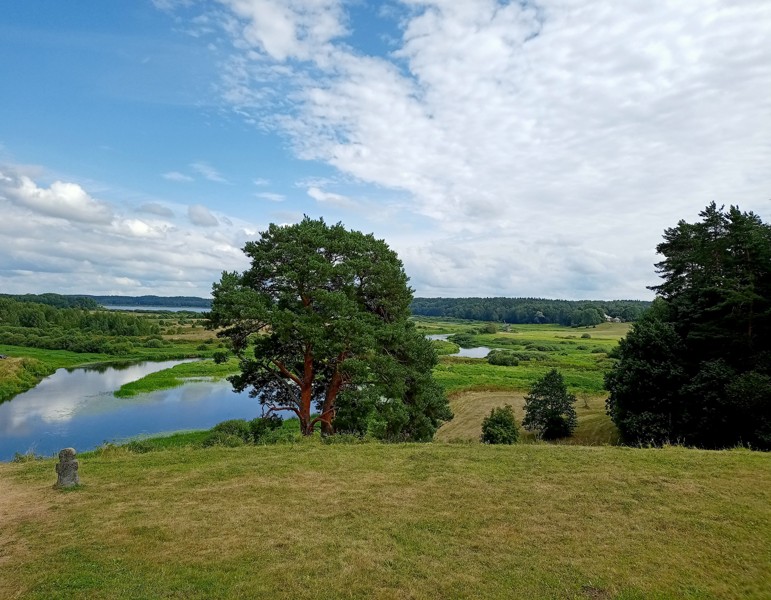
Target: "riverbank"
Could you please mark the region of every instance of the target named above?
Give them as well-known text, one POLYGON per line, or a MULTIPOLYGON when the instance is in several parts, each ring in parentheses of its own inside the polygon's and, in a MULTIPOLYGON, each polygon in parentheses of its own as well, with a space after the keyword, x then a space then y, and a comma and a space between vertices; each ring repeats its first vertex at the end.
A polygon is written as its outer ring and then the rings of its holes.
POLYGON ((0 597, 37 599, 182 597, 194 599, 281 598, 625 598, 767 598, 771 587, 768 567, 771 542, 771 455, 743 450, 704 451, 675 448, 653 449, 565 447, 544 445, 386 444, 327 445, 313 439, 290 445, 202 449, 186 448, 138 454, 120 448, 80 458, 81 487, 68 493, 51 489, 55 477, 53 460, 0 465, 2 541, 0 548, 0 597))

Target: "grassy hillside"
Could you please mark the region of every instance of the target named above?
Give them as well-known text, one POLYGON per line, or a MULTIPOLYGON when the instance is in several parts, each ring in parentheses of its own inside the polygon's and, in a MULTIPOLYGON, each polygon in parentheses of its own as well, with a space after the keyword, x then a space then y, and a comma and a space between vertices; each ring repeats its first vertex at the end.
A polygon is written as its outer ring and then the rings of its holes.
POLYGON ((655 598, 769 598, 771 586, 771 455, 746 451, 707 452, 679 448, 651 449, 525 445, 506 447, 459 444, 397 445, 325 445, 312 440, 297 445, 200 449, 184 448, 137 455, 118 448, 80 458, 83 487, 66 493, 51 488, 55 478, 52 460, 0 465, 0 597, 41 599, 216 598, 527 598, 630 599, 655 598))

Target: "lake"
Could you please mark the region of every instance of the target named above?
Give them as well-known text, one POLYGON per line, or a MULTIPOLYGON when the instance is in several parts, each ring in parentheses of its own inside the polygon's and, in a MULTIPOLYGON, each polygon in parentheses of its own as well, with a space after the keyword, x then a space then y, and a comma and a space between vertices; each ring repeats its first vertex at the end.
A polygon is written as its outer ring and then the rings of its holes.
MULTIPOLYGON (((486 358, 490 351, 490 348, 482 346, 471 348, 460 348, 459 352, 445 356, 451 356, 473 358, 486 358)), ((451 334, 433 334, 425 336, 427 339, 434 340, 442 340, 447 341, 451 334)))
POLYGON ((227 381, 212 382, 196 381, 174 389, 157 391, 128 398, 115 398, 112 392, 129 382, 185 361, 141 362, 122 367, 111 366, 94 368, 61 369, 34 388, 0 405, 0 461, 10 461, 16 452, 23 453, 30 451, 49 457, 65 447, 74 447, 79 452, 93 449, 107 441, 121 441, 131 437, 182 430, 210 428, 217 423, 232 418, 250 419, 258 416, 261 410, 257 399, 249 398, 248 393, 235 394, 227 381))

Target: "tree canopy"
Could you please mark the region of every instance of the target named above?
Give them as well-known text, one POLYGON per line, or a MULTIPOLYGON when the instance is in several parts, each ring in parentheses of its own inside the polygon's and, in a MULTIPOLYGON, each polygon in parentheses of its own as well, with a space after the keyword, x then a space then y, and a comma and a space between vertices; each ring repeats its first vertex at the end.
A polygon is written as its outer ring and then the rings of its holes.
POLYGON ((652 289, 659 295, 651 310, 634 325, 618 350, 619 361, 606 377, 606 387, 611 392, 606 407, 627 443, 651 443, 678 442, 705 447, 726 447, 741 443, 760 448, 771 449, 771 228, 756 215, 732 206, 727 210, 713 203, 700 213, 701 221, 696 223, 679 222, 676 227, 667 229, 657 251, 665 258, 655 265, 663 281, 652 289))
POLYGON ((337 429, 359 433, 369 430, 384 438, 429 440, 440 423, 452 417, 443 390, 432 379, 431 370, 437 360, 431 344, 420 335, 409 320, 412 293, 401 262, 385 242, 366 234, 305 217, 300 223, 289 226, 270 225, 257 241, 247 243, 244 249, 252 264, 244 273, 226 272, 214 286, 210 326, 224 328, 217 335, 228 338, 240 359, 240 373, 230 378, 235 390, 248 390, 272 413, 282 411, 293 413, 300 421, 302 434, 312 434, 317 423, 327 435, 337 429))

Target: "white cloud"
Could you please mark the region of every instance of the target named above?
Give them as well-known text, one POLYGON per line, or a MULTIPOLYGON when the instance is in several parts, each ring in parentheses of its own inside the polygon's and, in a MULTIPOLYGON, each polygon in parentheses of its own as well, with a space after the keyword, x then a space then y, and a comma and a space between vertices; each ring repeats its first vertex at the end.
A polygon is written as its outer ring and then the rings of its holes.
POLYGON ((220 183, 229 183, 229 181, 222 176, 217 170, 207 163, 203 162, 195 162, 189 166, 209 181, 220 183))
POLYGON ((40 187, 27 175, 17 175, 7 169, 5 173, 0 172, 0 193, 14 203, 39 214, 67 220, 88 223, 109 223, 113 218, 112 208, 106 203, 95 199, 88 195, 80 185, 73 183, 54 181, 48 188, 40 187))
POLYGON ((163 174, 163 178, 170 181, 181 182, 191 182, 195 180, 192 177, 176 171, 171 171, 163 174))
MULTIPOLYGON (((33 211, 8 196, 9 183, 17 186, 17 180, 5 168, 0 179, 0 245, 3 254, 0 263, 0 288, 6 293, 39 293, 49 291, 68 293, 176 295, 182 293, 207 296, 223 269, 240 270, 246 267, 246 260, 240 248, 265 226, 246 223, 235 218, 217 219, 218 224, 211 224, 214 217, 203 207, 190 209, 208 226, 192 226, 184 221, 174 223, 167 220, 168 215, 145 210, 147 217, 136 218, 137 211, 129 208, 130 216, 114 212, 110 222, 67 219, 41 211, 33 211)), ((30 187, 44 189, 39 182, 31 180, 30 187)))
MULTIPOLYGON (((415 287, 466 295, 486 290, 496 294, 650 296, 643 286, 655 283, 654 250, 664 230, 682 218, 692 220, 709 201, 737 203, 744 209, 769 213, 771 112, 771 4, 763 0, 693 0, 658 0, 632 5, 612 1, 544 0, 538 3, 439 0, 402 2, 401 38, 390 56, 367 56, 342 37, 351 26, 337 2, 288 2, 280 10, 272 2, 226 0, 239 24, 228 29, 238 53, 230 103, 263 126, 277 127, 290 138, 299 158, 323 161, 352 179, 395 191, 404 221, 427 216, 431 228, 408 239, 391 228, 383 237, 393 236, 418 269, 426 263, 424 279, 412 276, 415 287), (298 36, 304 18, 316 10, 330 26, 324 35, 298 36), (545 244, 571 235, 572 245, 545 250, 545 244), (282 11, 275 31, 266 29, 274 9, 282 11), (448 246, 465 249, 450 260, 439 251, 448 246), (446 282, 462 279, 462 289, 446 282)), ((307 193, 321 203, 344 199, 314 186, 307 193)))
POLYGON ((216 227, 219 223, 217 219, 205 206, 198 204, 188 206, 188 216, 191 222, 195 225, 203 227, 216 227))
POLYGON ((343 21, 342 1, 338 0, 221 0, 241 20, 237 29, 239 37, 251 48, 258 49, 276 60, 282 61, 289 58, 308 59, 328 45, 330 41, 343 35, 346 31, 343 21))
POLYGON ((341 208, 350 208, 356 205, 354 201, 343 195, 324 191, 317 187, 310 187, 307 191, 308 195, 315 200, 320 203, 338 207, 341 208))

